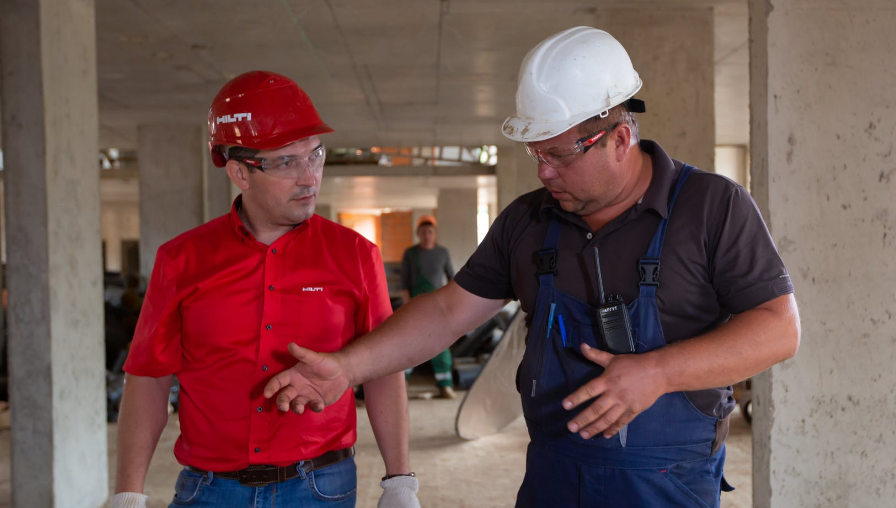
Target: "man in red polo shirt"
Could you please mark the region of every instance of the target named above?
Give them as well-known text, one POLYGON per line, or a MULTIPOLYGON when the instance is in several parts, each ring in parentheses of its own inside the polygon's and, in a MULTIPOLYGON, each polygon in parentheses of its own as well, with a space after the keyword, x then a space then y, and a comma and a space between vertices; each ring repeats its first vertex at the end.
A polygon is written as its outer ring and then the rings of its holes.
MULTIPOLYGON (((167 402, 173 374, 180 380, 180 434, 173 451, 184 468, 177 479, 172 505, 187 503, 196 507, 325 506, 354 507, 357 478, 353 454, 356 437, 356 412, 351 389, 325 413, 284 413, 262 395, 267 380, 295 363, 286 348, 290 341, 323 351, 336 351, 373 329, 391 314, 383 265, 377 247, 353 231, 314 215, 326 151, 317 135, 333 132, 320 118, 309 98, 292 80, 276 74, 256 71, 238 76, 224 86, 213 101, 208 120, 212 161, 242 190, 230 213, 181 235, 160 247, 125 369, 128 373, 119 421, 117 481, 112 507, 145 507, 146 497, 142 494, 147 468, 167 418, 167 402)), ((364 384, 368 412, 386 468, 380 507, 420 507, 416 499, 417 482, 410 470, 408 455, 408 416, 403 374, 398 372, 364 384)))

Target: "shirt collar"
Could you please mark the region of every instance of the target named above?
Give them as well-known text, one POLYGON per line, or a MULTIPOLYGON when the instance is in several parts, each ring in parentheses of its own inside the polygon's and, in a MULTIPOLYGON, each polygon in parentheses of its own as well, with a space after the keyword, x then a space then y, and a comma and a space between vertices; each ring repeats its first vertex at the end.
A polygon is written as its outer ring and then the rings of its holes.
POLYGON ((673 185, 676 174, 676 166, 673 161, 658 143, 648 140, 641 140, 640 149, 652 157, 653 175, 650 185, 641 202, 642 209, 654 209, 664 218, 668 218, 668 206, 669 192, 673 185))
POLYGON ((238 195, 233 202, 229 216, 230 216, 230 222, 231 228, 236 235, 241 238, 251 238, 252 236, 251 232, 244 226, 240 217, 239 212, 241 205, 242 196, 238 195))
MULTIPOLYGON (((652 157, 653 175, 647 191, 641 201, 642 209, 653 209, 665 219, 668 215, 668 205, 669 191, 672 185, 678 169, 673 161, 659 144, 650 140, 641 140, 639 146, 641 150, 652 157)), ((583 219, 577 215, 566 212, 560 207, 559 202, 549 192, 545 192, 540 207, 540 213, 544 214, 548 209, 578 222, 585 224, 583 219)))
MULTIPOLYGON (((229 216, 231 229, 241 240, 248 244, 258 243, 254 236, 244 225, 239 215, 239 211, 242 205, 241 201, 242 196, 238 195, 233 202, 229 216)), ((310 223, 316 217, 313 215, 276 240, 270 247, 284 248, 300 233, 310 227, 310 223)))

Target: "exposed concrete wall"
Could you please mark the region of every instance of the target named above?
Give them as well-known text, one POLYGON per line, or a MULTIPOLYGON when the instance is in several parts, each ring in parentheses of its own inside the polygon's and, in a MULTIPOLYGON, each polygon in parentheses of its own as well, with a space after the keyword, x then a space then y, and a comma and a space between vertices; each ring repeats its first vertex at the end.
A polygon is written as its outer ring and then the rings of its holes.
POLYGON ((539 188, 543 186, 537 175, 537 164, 528 156, 522 143, 516 143, 512 145, 498 147, 498 163, 496 167, 497 187, 497 212, 499 213, 518 197, 526 193, 539 188))
POLYGON ((759 376, 754 383, 754 507, 891 507, 896 496, 896 473, 893 460, 896 444, 896 304, 896 247, 896 68, 891 64, 896 46, 896 11, 891 0, 804 1, 800 0, 751 0, 751 55, 752 171, 753 191, 792 276, 802 316, 803 340, 798 357, 759 376))
POLYGON ((475 250, 478 244, 477 239, 477 207, 478 193, 476 189, 440 189, 438 199, 438 243, 448 249, 455 270, 459 270, 475 250))
POLYGON ((148 278, 151 273, 158 247, 180 234, 203 223, 204 215, 204 196, 203 174, 208 171, 206 159, 206 133, 201 126, 189 124, 167 124, 163 125, 139 125, 138 130, 138 141, 140 200, 140 253, 141 275, 148 278))
POLYGON ((2 70, 2 113, 9 257, 8 261, 12 428, 11 442, 13 506, 24 508, 71 507, 93 508, 102 504, 108 493, 106 424, 99 212, 99 199, 95 5, 92 0, 63 1, 39 0, 31 1, 5 1, 0 4, 0 38, 2 70))
POLYGON ((605 30, 615 37, 627 50, 644 84, 637 96, 646 102, 648 112, 637 115, 642 138, 658 141, 671 156, 707 170, 713 169, 715 134, 714 103, 714 16, 711 8, 682 8, 677 7, 645 10, 628 8, 612 9, 596 9, 593 26, 605 30))

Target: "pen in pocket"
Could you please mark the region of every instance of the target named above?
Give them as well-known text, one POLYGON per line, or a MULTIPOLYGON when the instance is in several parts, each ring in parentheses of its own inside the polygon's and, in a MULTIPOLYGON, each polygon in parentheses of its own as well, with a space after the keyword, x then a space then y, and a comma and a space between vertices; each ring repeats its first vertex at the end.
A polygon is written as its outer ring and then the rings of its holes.
POLYGON ((565 348, 567 345, 567 336, 565 328, 565 326, 563 318, 561 314, 558 314, 558 324, 560 328, 560 332, 563 345, 565 348))

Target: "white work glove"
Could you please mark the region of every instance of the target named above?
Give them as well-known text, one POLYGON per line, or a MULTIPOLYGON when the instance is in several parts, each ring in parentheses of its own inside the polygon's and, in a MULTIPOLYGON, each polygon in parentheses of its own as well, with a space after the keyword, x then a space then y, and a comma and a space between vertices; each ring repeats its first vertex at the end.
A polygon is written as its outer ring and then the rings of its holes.
POLYGON ((146 504, 147 496, 140 493, 128 492, 123 492, 114 495, 111 499, 111 503, 110 508, 146 508, 146 504))
POLYGON ((419 488, 419 484, 416 477, 406 476, 397 476, 381 482, 380 484, 384 491, 379 500, 376 508, 421 508, 416 495, 419 488))

